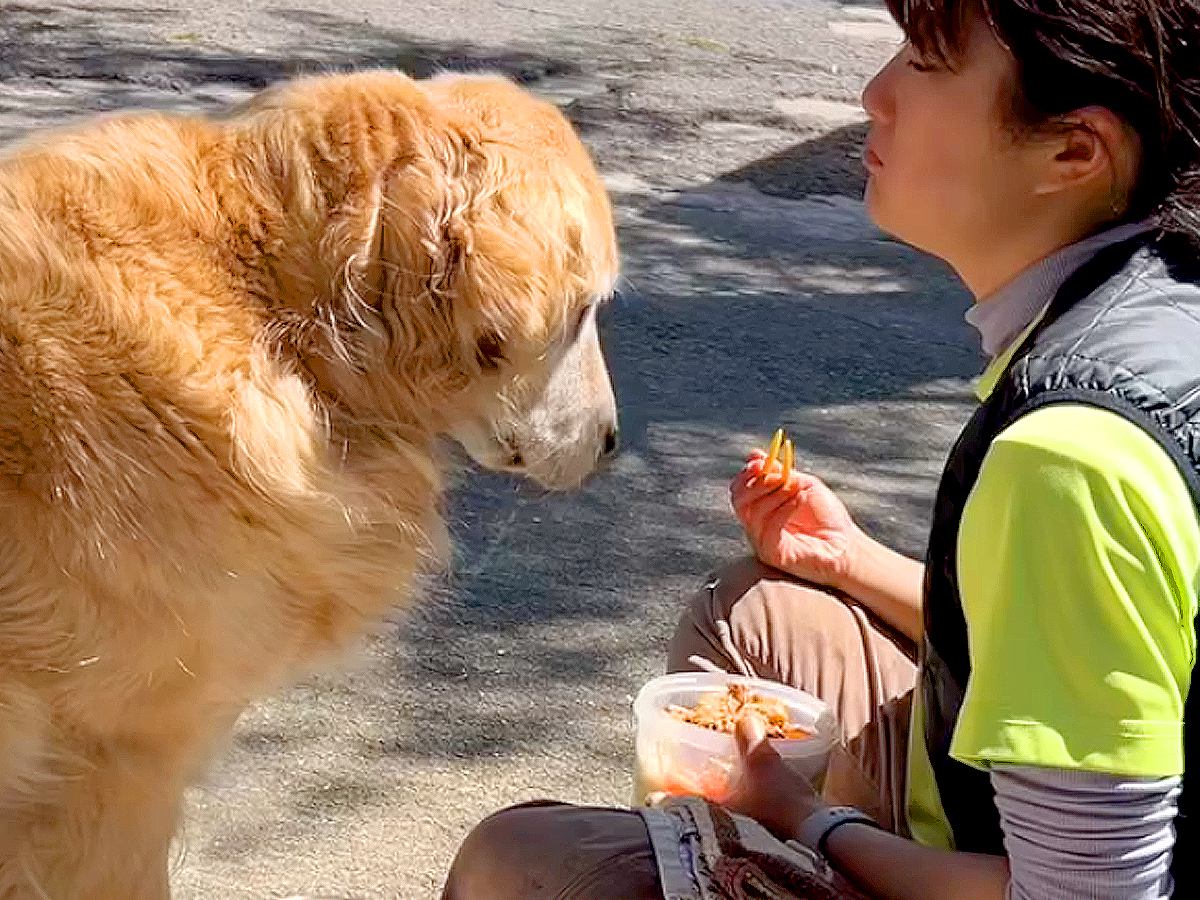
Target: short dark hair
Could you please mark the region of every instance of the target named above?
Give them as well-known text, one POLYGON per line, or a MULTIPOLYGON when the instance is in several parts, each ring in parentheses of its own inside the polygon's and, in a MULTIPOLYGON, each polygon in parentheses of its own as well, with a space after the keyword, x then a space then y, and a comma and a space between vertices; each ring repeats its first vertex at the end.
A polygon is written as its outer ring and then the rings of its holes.
POLYGON ((978 10, 1016 62, 1017 79, 1008 113, 1017 124, 1034 130, 1053 125, 1075 110, 1094 105, 1109 109, 1137 132, 1142 144, 1141 166, 1126 217, 1152 219, 1166 237, 1182 238, 1192 253, 1200 253, 1200 0, 886 0, 890 11, 919 56, 952 68, 964 52, 969 15, 978 10))

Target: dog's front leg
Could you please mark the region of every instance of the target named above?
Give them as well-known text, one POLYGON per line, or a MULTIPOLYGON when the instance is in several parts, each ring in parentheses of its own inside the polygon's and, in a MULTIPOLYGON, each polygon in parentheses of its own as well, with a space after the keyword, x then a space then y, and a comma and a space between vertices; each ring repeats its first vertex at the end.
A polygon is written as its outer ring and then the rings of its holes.
POLYGON ((67 749, 71 762, 64 773, 50 781, 42 801, 21 811, 19 832, 6 828, 8 835, 0 862, 0 899, 17 900, 168 900, 170 893, 168 876, 170 844, 177 826, 184 784, 179 767, 164 754, 110 745, 67 749))

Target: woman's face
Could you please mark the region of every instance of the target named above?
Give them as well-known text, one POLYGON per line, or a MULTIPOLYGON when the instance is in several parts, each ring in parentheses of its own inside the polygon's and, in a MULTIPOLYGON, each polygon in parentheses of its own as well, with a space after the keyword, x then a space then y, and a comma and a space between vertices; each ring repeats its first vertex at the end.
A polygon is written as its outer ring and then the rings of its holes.
POLYGON ((907 43, 866 87, 861 101, 872 123, 863 156, 869 175, 865 200, 870 217, 881 229, 922 250, 942 258, 957 268, 1017 233, 1031 212, 1037 176, 1035 154, 1027 153, 1004 125, 1000 111, 1001 98, 1015 81, 1015 64, 979 15, 969 25, 963 56, 953 71, 925 63, 907 43))

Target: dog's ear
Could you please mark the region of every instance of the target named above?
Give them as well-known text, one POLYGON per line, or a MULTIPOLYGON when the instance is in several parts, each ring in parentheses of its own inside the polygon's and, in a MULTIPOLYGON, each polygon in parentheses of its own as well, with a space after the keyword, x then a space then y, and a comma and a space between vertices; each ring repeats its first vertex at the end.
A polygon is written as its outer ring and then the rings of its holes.
POLYGON ((405 358, 447 344, 447 311, 436 308, 453 268, 454 240, 443 223, 456 211, 447 193, 456 182, 445 174, 454 168, 454 156, 438 145, 439 116, 412 81, 396 73, 362 73, 357 75, 307 79, 264 92, 232 118, 241 139, 235 159, 245 158, 249 176, 239 177, 233 165, 231 196, 244 197, 245 211, 234 220, 264 221, 261 233, 238 234, 248 256, 261 260, 280 326, 307 354, 333 357, 343 366, 362 372, 379 366, 382 353, 405 358))
POLYGON ((294 341, 308 353, 328 358, 353 371, 363 372, 372 367, 383 334, 376 296, 377 291, 382 187, 377 178, 334 194, 314 179, 306 183, 290 184, 285 207, 290 220, 284 231, 294 239, 294 246, 279 246, 269 256, 271 276, 278 292, 278 315, 294 341))
POLYGON ((504 355, 505 329, 482 309, 496 279, 486 277, 476 254, 473 225, 480 212, 475 183, 461 162, 462 148, 449 143, 438 147, 433 136, 427 145, 404 152, 358 180, 288 184, 295 225, 288 232, 305 236, 297 242, 297 256, 284 250, 273 277, 280 284, 285 310, 307 334, 312 350, 356 371, 390 369, 392 374, 453 391, 483 369, 496 367, 504 355), (465 288, 479 278, 478 291, 465 288))
POLYGON ((372 305, 383 330, 383 345, 378 348, 406 377, 452 390, 463 384, 473 373, 475 354, 469 327, 456 308, 456 299, 463 283, 464 259, 474 252, 466 212, 471 202, 465 185, 446 170, 445 161, 431 157, 406 160, 384 175, 378 186, 377 206, 370 251, 365 261, 364 279, 371 285, 372 305))
POLYGON ((495 370, 511 357, 515 342, 541 328, 547 305, 541 297, 552 277, 547 268, 542 236, 531 235, 525 209, 513 209, 503 190, 505 169, 486 148, 451 137, 425 159, 410 160, 391 172, 382 184, 371 265, 377 287, 378 309, 388 337, 387 353, 410 370, 443 382, 452 377, 462 386, 480 374, 495 370))
POLYGON ((386 172, 343 195, 339 205, 331 211, 326 229, 318 247, 318 259, 328 261, 328 269, 319 273, 320 284, 328 287, 328 294, 318 293, 315 312, 319 324, 333 340, 332 350, 346 362, 361 370, 369 367, 383 338, 379 299, 381 277, 382 209, 386 172))
POLYGON ((410 130, 368 180, 339 185, 336 198, 327 202, 322 256, 334 270, 321 272, 321 283, 337 287, 333 295, 323 299, 325 314, 314 317, 338 344, 337 353, 360 366, 388 365, 396 374, 452 391, 526 352, 537 352, 570 318, 579 298, 596 294, 610 248, 587 226, 607 211, 591 209, 602 192, 563 171, 559 152, 545 152, 489 136, 499 127, 451 98, 438 96, 437 108, 427 107, 420 127, 410 130))

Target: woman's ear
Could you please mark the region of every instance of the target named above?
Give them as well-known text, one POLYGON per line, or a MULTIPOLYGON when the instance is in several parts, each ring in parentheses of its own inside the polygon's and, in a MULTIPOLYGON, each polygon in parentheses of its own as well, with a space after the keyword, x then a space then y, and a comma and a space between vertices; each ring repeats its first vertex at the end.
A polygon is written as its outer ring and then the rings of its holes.
POLYGON ((1085 191, 1093 195, 1114 213, 1122 212, 1133 189, 1137 174, 1140 150, 1136 134, 1121 118, 1104 106, 1088 106, 1075 111, 1061 121, 1043 141, 1038 141, 1043 152, 1042 173, 1035 186, 1035 192, 1044 196, 1066 192, 1085 191))

